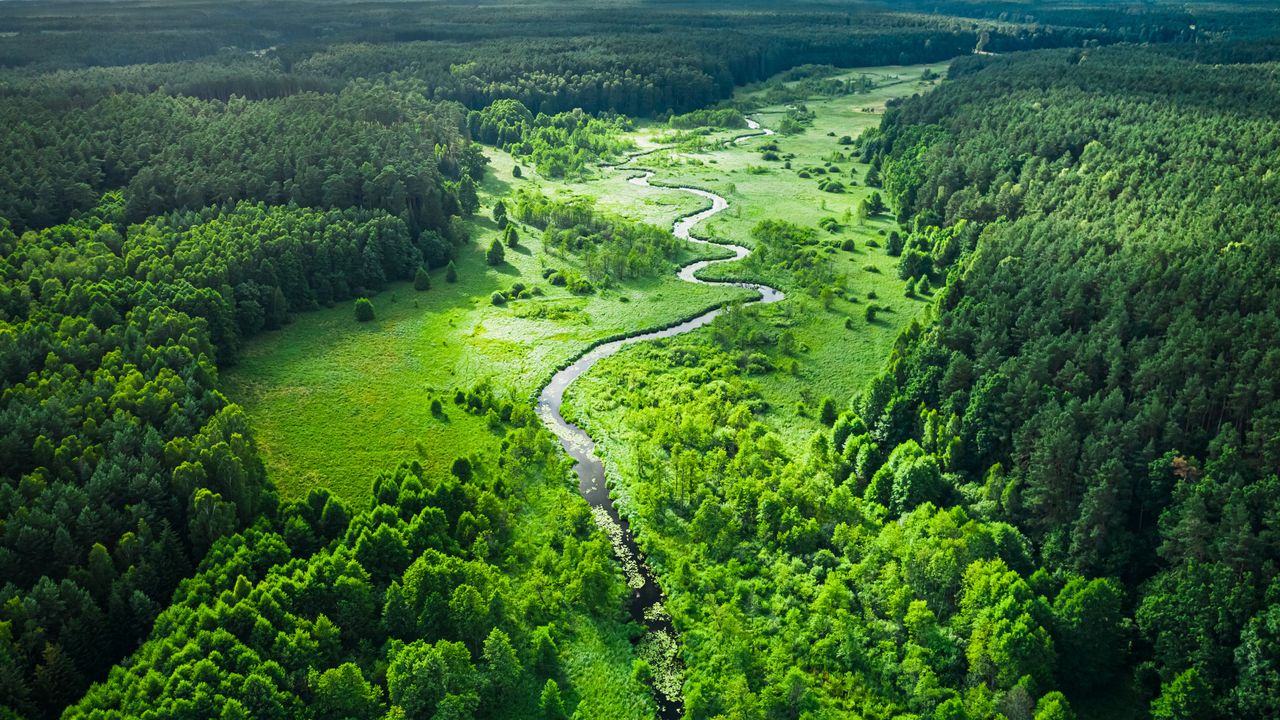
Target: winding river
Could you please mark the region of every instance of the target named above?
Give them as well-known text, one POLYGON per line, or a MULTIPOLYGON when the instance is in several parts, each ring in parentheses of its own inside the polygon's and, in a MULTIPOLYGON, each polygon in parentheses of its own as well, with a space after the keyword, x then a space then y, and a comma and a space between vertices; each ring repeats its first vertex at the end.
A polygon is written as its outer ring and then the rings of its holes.
MULTIPOLYGON (((575 459, 580 492, 590 505, 596 521, 609 537, 632 591, 628 611, 632 618, 646 627, 651 635, 645 641, 654 643, 661 657, 672 667, 654 667, 653 688, 660 719, 674 720, 683 716, 677 636, 670 617, 663 605, 664 595, 638 546, 626 520, 619 515, 606 486, 604 465, 596 454, 594 441, 583 429, 565 420, 561 413, 564 394, 569 386, 599 361, 634 343, 679 335, 705 326, 723 312, 723 308, 715 308, 682 323, 598 345, 555 374, 539 395, 536 411, 546 427, 558 436, 567 453, 575 459)), ((662 186, 661 189, 690 193, 709 200, 711 205, 705 209, 676 220, 672 232, 676 237, 694 243, 719 246, 733 251, 734 255, 725 259, 696 261, 679 269, 678 278, 691 283, 731 285, 755 290, 760 296, 747 304, 776 302, 783 299, 783 292, 761 284, 701 280, 696 275, 709 265, 740 260, 750 255, 750 249, 739 245, 712 242, 693 237, 692 230, 700 223, 729 207, 726 199, 714 193, 692 187, 662 186)), ((750 132, 731 138, 729 145, 774 133, 752 120, 747 120, 750 132)), ((634 168, 642 173, 628 180, 635 185, 649 188, 654 171, 634 168)), ((656 150, 630 154, 625 161, 612 167, 624 169, 639 157, 656 150)))

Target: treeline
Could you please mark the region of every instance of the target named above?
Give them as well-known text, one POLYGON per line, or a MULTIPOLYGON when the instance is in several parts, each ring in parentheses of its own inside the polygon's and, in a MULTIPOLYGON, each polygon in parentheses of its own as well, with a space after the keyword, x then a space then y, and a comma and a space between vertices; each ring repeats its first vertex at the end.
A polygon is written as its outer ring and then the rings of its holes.
POLYGON ((445 231, 449 216, 474 208, 474 181, 483 173, 484 156, 465 141, 465 113, 460 107, 427 102, 421 96, 370 83, 354 83, 337 95, 304 94, 253 102, 237 97, 226 103, 165 95, 116 93, 86 108, 58 109, 31 99, 14 98, 1 105, 0 213, 16 232, 53 225, 94 206, 102 191, 124 190, 124 221, 135 222, 176 209, 197 210, 211 204, 248 200, 318 207, 379 209, 401 218, 415 236, 424 231, 445 231))
MULTIPOLYGON (((460 46, 436 42, 334 45, 295 63, 293 71, 321 77, 375 77, 388 73, 422 80, 436 99, 455 100, 476 109, 500 99, 516 99, 533 111, 550 114, 580 108, 591 113, 609 111, 636 117, 689 112, 729 97, 735 86, 760 81, 790 67, 809 63, 847 66, 901 64, 938 61, 971 52, 980 38, 972 25, 894 16, 727 15, 728 28, 705 26, 712 13, 687 26, 665 28, 661 47, 647 34, 604 33, 575 38, 571 44, 559 38, 515 38, 460 46)), ((991 30, 1012 48, 1075 46, 1087 41, 1110 41, 1108 34, 1068 29, 1049 29, 1035 34, 1013 25, 991 30)))
POLYGON ((946 475, 946 491, 980 515, 1016 525, 1049 571, 1115 578, 1125 591, 1124 613, 1134 627, 1130 653, 1114 677, 1116 699, 1130 682, 1155 717, 1265 717, 1273 711, 1280 659, 1274 652, 1279 550, 1274 542, 1280 448, 1280 271, 1280 195, 1267 160, 1280 150, 1276 80, 1266 66, 1204 66, 1133 48, 964 61, 952 69, 958 80, 890 112, 863 150, 881 165, 885 189, 913 228, 903 253, 904 273, 946 281, 936 321, 907 334, 885 373, 870 385, 856 407, 869 429, 865 470, 853 470, 860 483, 904 447, 918 445, 946 475))
POLYGON ((543 245, 550 252, 580 256, 584 271, 590 281, 597 284, 643 276, 653 276, 668 270, 685 243, 663 229, 647 224, 634 222, 596 210, 591 200, 583 197, 561 198, 547 196, 537 191, 522 189, 516 194, 512 203, 512 216, 543 231, 543 245))
MULTIPOLYGON (((560 481, 567 469, 552 436, 540 430, 531 410, 520 408, 513 415, 501 459, 457 458, 448 474, 430 476, 416 462, 376 478, 369 507, 357 514, 321 488, 215 545, 194 577, 182 583, 145 645, 62 716, 70 718, 237 717, 270 719, 301 718, 568 718, 582 696, 568 670, 566 647, 585 628, 617 632, 625 586, 606 539, 596 530, 586 504, 569 501, 571 490, 560 481), (538 519, 539 534, 520 532, 520 515, 539 494, 556 498, 538 519)), ((646 693, 638 680, 630 680, 616 695, 643 704, 646 693)), ((583 706, 586 712, 609 714, 609 708, 583 706)))
POLYGON ((430 89, 432 99, 459 101, 476 110, 500 99, 516 99, 536 113, 554 114, 580 108, 589 113, 611 111, 638 117, 689 112, 730 96, 734 86, 759 81, 797 65, 824 64, 846 67, 938 61, 970 52, 985 38, 985 48, 998 52, 1122 41, 1179 39, 1186 25, 1150 10, 1132 15, 1136 22, 1146 20, 1147 30, 1068 12, 1048 24, 962 20, 941 15, 769 7, 767 11, 735 5, 640 7, 459 6, 411 3, 368 10, 303 1, 260 7, 200 8, 200 12, 182 12, 185 4, 103 7, 77 0, 66 0, 37 13, 25 6, 0 7, 0 23, 14 32, 0 39, 0 66, 16 69, 0 76, 0 93, 36 94, 51 102, 100 91, 86 85, 97 80, 142 93, 154 89, 212 99, 276 97, 308 89, 337 88, 356 78, 417 79, 430 89), (150 65, 145 79, 125 66, 150 65))
POLYGON ((738 129, 747 127, 746 119, 739 110, 731 108, 723 108, 721 109, 703 109, 680 115, 674 115, 668 119, 668 126, 676 129, 719 128, 738 129))
POLYGON ((518 100, 498 100, 482 109, 468 113, 468 125, 472 139, 500 147, 522 161, 529 163, 544 177, 580 179, 589 175, 594 166, 603 160, 616 159, 625 151, 634 147, 632 142, 619 138, 622 133, 634 128, 628 119, 616 116, 593 117, 578 109, 553 115, 539 113, 536 117, 518 100))
POLYGON ((5 629, 0 654, 0 696, 9 708, 31 717, 52 717, 144 636, 178 584, 217 539, 271 515, 276 503, 243 415, 217 390, 217 364, 232 359, 243 337, 288 322, 291 313, 378 290, 389 280, 410 278, 430 254, 448 252, 450 241, 426 232, 415 241, 404 221, 381 211, 302 209, 245 204, 157 218, 121 232, 125 202, 112 193, 98 210, 77 222, 19 236, 0 224, 0 383, 0 456, 5 458, 0 485, 0 626, 5 629))

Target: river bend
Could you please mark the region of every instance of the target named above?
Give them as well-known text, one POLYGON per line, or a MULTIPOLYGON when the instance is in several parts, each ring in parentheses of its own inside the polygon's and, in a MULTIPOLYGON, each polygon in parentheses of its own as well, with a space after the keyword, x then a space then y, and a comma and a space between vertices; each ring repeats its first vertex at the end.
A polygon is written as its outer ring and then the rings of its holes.
MULTIPOLYGON (((667 661, 676 664, 675 668, 654 668, 654 696, 661 720, 675 720, 683 715, 678 654, 678 639, 670 617, 664 607, 664 595, 638 546, 626 520, 619 515, 606 486, 604 465, 596 454, 594 441, 583 429, 565 420, 561 413, 564 395, 568 387, 600 360, 631 344, 683 334, 707 325, 723 312, 723 308, 714 308, 685 322, 598 345, 555 374, 538 396, 537 412, 544 425, 557 435, 566 451, 575 460, 580 492, 590 505, 595 520, 608 536, 632 591, 627 610, 632 618, 646 627, 667 661)), ((691 230, 699 224, 730 206, 725 198, 709 191, 684 186, 661 186, 661 189, 690 193, 708 200, 710 207, 678 219, 672 229, 673 235, 686 241, 722 247, 735 253, 729 258, 696 261, 680 268, 677 277, 689 283, 731 285, 756 291, 760 297, 746 304, 778 302, 784 298, 783 292, 765 285, 700 279, 696 274, 710 265, 741 260, 750 254, 751 249, 739 245, 713 242, 694 237, 691 230)), ((727 144, 735 144, 774 133, 752 120, 747 120, 750 132, 732 138, 727 144)), ((642 173, 628 180, 635 185, 648 188, 654 171, 632 167, 642 173)), ((612 167, 623 169, 651 150, 630 155, 625 161, 612 167)))

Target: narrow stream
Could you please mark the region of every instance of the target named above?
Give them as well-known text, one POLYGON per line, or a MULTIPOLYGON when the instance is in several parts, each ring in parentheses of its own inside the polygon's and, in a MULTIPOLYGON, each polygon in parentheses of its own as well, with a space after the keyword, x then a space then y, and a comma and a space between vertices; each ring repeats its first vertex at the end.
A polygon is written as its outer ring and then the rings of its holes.
MULTIPOLYGON (((561 412, 564 395, 568 386, 600 360, 614 354, 630 344, 679 335, 705 326, 724 311, 716 308, 683 323, 599 345, 556 374, 538 396, 537 411, 545 426, 558 436, 567 453, 575 459, 580 492, 590 505, 596 521, 609 537, 632 591, 627 611, 633 619, 645 626, 670 667, 654 667, 653 690, 661 720, 674 720, 683 716, 680 682, 682 675, 678 657, 678 639, 670 617, 664 607, 664 595, 638 546, 626 520, 620 516, 609 495, 603 463, 595 453, 595 443, 585 431, 564 419, 561 412)), ((760 297, 747 303, 773 303, 783 299, 783 292, 760 284, 701 280, 696 274, 709 265, 740 260, 748 256, 751 249, 738 245, 712 242, 691 236, 692 229, 703 221, 726 209, 729 202, 717 194, 691 187, 664 186, 660 188, 690 193, 711 201, 711 207, 676 220, 672 232, 676 237, 695 243, 716 245, 733 251, 734 256, 726 259, 696 261, 678 269, 680 280, 700 284, 724 284, 756 290, 760 297)), ((728 145, 774 133, 752 120, 747 120, 751 132, 734 137, 728 145)), ((643 173, 628 180, 635 185, 649 188, 654 172, 638 168, 643 173)), ((631 155, 615 168, 623 169, 647 151, 631 155)))

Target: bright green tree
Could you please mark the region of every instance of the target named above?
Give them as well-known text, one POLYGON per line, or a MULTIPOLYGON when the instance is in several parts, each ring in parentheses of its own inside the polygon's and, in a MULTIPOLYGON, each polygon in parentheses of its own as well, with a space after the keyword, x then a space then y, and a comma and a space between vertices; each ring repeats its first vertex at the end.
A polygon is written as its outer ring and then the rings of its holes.
POLYGON ((568 716, 562 699, 559 687, 554 679, 548 679, 542 690, 539 701, 539 706, 542 712, 542 717, 546 720, 567 720, 568 716))
POLYGON ((381 691, 370 684, 356 665, 349 662, 325 671, 320 675, 315 686, 315 696, 313 707, 317 720, 372 720, 382 715, 381 691))

